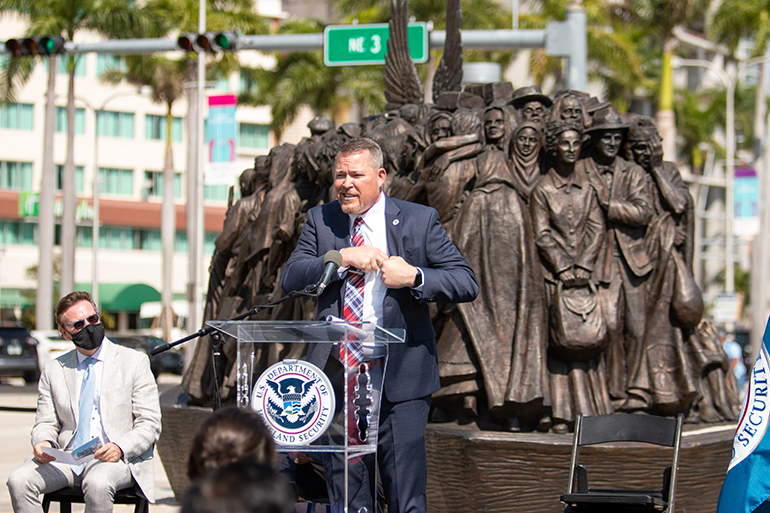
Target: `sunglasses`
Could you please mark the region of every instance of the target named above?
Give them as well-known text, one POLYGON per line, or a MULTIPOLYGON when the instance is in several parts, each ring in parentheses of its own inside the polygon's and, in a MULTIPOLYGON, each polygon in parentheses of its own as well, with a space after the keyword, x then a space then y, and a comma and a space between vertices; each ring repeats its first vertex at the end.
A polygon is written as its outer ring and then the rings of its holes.
POLYGON ((82 330, 87 324, 97 324, 100 320, 100 316, 98 312, 84 319, 78 320, 74 322, 69 324, 63 325, 65 327, 71 327, 78 331, 82 330))

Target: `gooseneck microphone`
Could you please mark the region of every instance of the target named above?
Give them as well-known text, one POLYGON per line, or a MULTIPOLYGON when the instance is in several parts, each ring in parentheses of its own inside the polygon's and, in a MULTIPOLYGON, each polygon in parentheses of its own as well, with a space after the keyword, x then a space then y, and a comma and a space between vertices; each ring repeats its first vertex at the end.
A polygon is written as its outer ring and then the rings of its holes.
POLYGON ((315 290, 316 295, 320 295, 328 285, 334 274, 341 265, 343 260, 340 252, 335 250, 330 250, 325 254, 324 259, 325 268, 320 280, 315 286, 316 292, 315 290))

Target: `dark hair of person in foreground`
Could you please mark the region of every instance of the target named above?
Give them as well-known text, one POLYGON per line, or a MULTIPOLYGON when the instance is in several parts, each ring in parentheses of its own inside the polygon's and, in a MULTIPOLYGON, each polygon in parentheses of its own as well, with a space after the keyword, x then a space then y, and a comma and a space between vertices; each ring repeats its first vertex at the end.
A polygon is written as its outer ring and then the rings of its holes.
POLYGON ((275 472, 270 466, 248 459, 243 459, 215 469, 193 483, 186 492, 182 501, 181 513, 292 513, 294 501, 289 484, 284 477, 275 472))
POLYGON ((252 410, 233 407, 228 407, 219 410, 203 421, 191 445, 190 454, 188 461, 188 477, 193 480, 204 476, 212 470, 238 460, 249 459, 272 468, 275 463, 275 446, 271 436, 259 414, 252 410))

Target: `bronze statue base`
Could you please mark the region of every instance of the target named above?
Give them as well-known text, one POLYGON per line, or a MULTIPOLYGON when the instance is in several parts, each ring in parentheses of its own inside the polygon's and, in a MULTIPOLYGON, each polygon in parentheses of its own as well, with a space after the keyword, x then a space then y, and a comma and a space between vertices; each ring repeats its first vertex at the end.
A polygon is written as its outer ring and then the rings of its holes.
MULTIPOLYGON (((566 492, 573 434, 510 433, 485 431, 455 424, 429 424, 427 432, 428 478, 428 512, 443 513, 451 511, 501 513, 558 513, 565 510, 558 497, 566 492)), ((682 439, 676 501, 676 511, 715 512, 719 493, 730 461, 735 424, 686 426, 682 439)), ((597 488, 614 486, 619 487, 661 489, 663 469, 671 463, 671 450, 642 444, 617 443, 602 447, 592 446, 581 448, 581 458, 588 468, 589 485, 597 488)))
MULTIPOLYGON (((429 512, 442 513, 458 511, 499 513, 560 513, 564 508, 558 497, 566 492, 572 441, 572 434, 511 433, 479 430, 474 427, 451 424, 430 424, 427 431, 428 479, 428 498, 429 512)), ((676 502, 676 510, 683 511, 715 512, 718 497, 730 458, 735 424, 686 426, 682 440, 676 502)), ((621 485, 660 488, 663 468, 670 464, 670 450, 649 446, 617 443, 607 447, 583 447, 580 458, 587 462, 590 484, 595 487, 621 485)), ((188 398, 178 386, 161 396, 162 432, 157 449, 176 499, 180 501, 189 482, 186 476, 189 447, 200 423, 212 413, 211 409, 182 406, 188 398)))

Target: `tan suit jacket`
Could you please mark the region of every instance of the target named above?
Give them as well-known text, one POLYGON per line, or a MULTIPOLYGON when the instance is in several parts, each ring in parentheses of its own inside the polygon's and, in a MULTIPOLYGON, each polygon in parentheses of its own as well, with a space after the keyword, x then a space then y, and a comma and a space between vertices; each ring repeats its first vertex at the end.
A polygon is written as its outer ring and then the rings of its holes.
MULTIPOLYGON (((136 350, 116 345, 105 337, 101 354, 103 360, 102 379, 100 386, 100 409, 103 428, 110 441, 120 447, 134 479, 150 501, 154 501, 154 474, 153 449, 161 431, 161 416, 157 386, 151 371, 147 355, 136 350)), ((79 416, 76 349, 50 362, 44 368, 40 378, 36 420, 32 432, 32 445, 49 440, 58 448, 67 448, 74 436, 79 416)))

